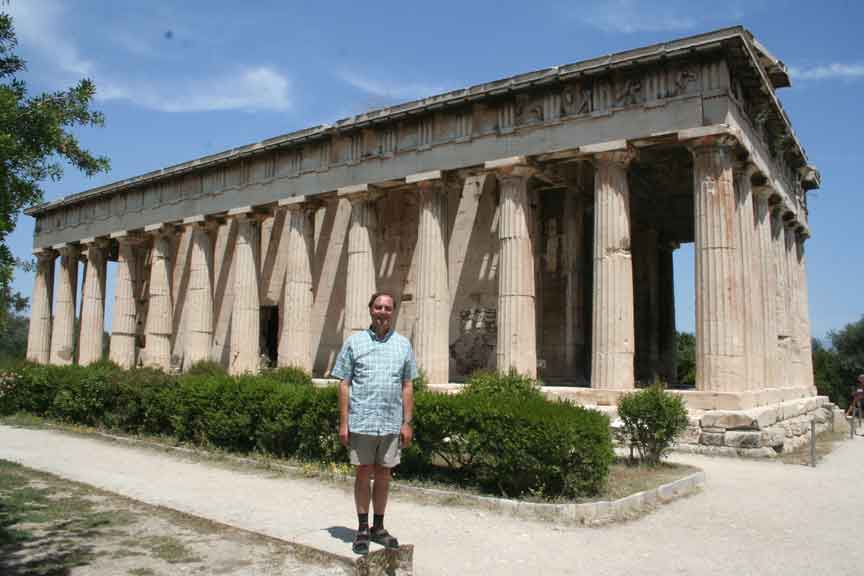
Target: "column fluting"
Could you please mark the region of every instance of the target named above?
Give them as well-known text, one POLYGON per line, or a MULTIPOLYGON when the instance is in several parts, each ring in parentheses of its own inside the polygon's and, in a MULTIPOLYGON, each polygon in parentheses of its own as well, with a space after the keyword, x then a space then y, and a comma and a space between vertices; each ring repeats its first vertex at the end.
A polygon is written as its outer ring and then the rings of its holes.
POLYGON ((168 371, 172 366, 171 358, 173 327, 173 311, 171 278, 173 266, 172 257, 172 239, 170 231, 161 228, 153 236, 150 273, 147 317, 146 322, 144 361, 144 365, 168 371))
POLYGON ((232 311, 230 369, 231 374, 256 373, 260 370, 260 293, 258 271, 258 223, 252 214, 237 215, 238 225, 233 261, 234 269, 234 297, 232 311))
POLYGON ((733 141, 720 138, 697 143, 691 148, 694 160, 696 293, 697 389, 702 391, 735 392, 744 390, 745 374, 743 332, 743 304, 738 219, 732 169, 733 141))
POLYGON ((801 385, 812 389, 814 385, 814 379, 812 353, 812 336, 809 311, 809 294, 806 269, 805 236, 799 234, 797 244, 797 270, 799 275, 798 292, 800 331, 800 339, 802 363, 802 380, 801 385))
POLYGON ((118 258, 117 262, 114 301, 112 313, 112 328, 109 353, 110 360, 123 368, 129 369, 135 367, 137 359, 136 340, 138 323, 136 287, 139 283, 137 276, 139 269, 135 249, 140 244, 140 238, 126 235, 118 238, 118 258))
POLYGON ((531 233, 530 206, 528 200, 528 181, 534 170, 527 167, 514 167, 498 174, 500 190, 499 221, 498 227, 499 242, 497 337, 497 370, 505 373, 511 369, 534 378, 537 373, 534 254, 531 233))
POLYGON ((744 389, 751 390, 763 387, 764 361, 764 351, 761 322, 761 289, 756 256, 754 252, 755 238, 752 177, 757 169, 752 165, 738 165, 735 173, 736 217, 739 247, 738 251, 740 268, 738 275, 740 281, 742 300, 742 336, 745 376, 744 389))
POLYGON ((417 317, 414 335, 414 348, 419 367, 424 370, 429 384, 445 384, 449 382, 449 307, 450 303, 445 225, 447 221, 446 194, 440 180, 418 182, 418 192, 420 204, 417 245, 418 262, 417 275, 417 317))
POLYGON ((295 366, 311 374, 312 366, 311 341, 311 317, 314 300, 311 264, 313 229, 311 218, 313 207, 307 204, 288 205, 286 223, 288 227, 286 272, 284 290, 284 305, 282 327, 278 352, 278 365, 284 367, 295 366))
POLYGON ((86 254, 85 276, 83 286, 78 356, 78 364, 85 365, 95 363, 102 359, 104 344, 104 321, 105 301, 106 267, 107 261, 106 256, 107 246, 104 241, 98 240, 87 245, 85 250, 86 254))
POLYGON ((78 276, 78 247, 65 246, 58 249, 60 256, 60 267, 57 282, 57 289, 54 306, 54 316, 52 327, 50 364, 67 365, 74 363, 75 329, 75 310, 78 276))
POLYGON ((197 362, 210 360, 210 350, 212 342, 214 322, 213 305, 212 272, 213 257, 212 244, 209 232, 204 223, 192 223, 191 252, 189 266, 189 279, 186 303, 188 310, 188 318, 185 329, 183 367, 185 371, 197 362))
POLYGON ((769 205, 769 199, 773 191, 769 186, 754 187, 755 217, 754 256, 758 263, 758 269, 760 293, 760 309, 756 312, 760 323, 762 344, 764 357, 762 379, 762 387, 769 388, 778 386, 778 371, 781 360, 778 347, 777 314, 775 302, 777 283, 771 234, 771 211, 769 205))
POLYGON ((370 323, 368 303, 370 298, 376 291, 376 275, 373 252, 373 240, 377 227, 377 219, 370 192, 351 194, 348 199, 351 203, 351 210, 348 236, 346 286, 346 299, 343 330, 343 340, 353 333, 367 329, 370 323))
POLYGON ((594 159, 595 181, 593 272, 594 294, 592 316, 592 355, 591 384, 592 388, 617 389, 629 389, 634 387, 634 368, 635 334, 633 274, 631 246, 630 209, 628 175, 628 167, 635 155, 629 150, 597 154, 594 159))
POLYGON ((37 261, 32 298, 31 313, 28 335, 27 359, 32 362, 44 364, 49 363, 51 352, 52 310, 52 302, 54 278, 54 264, 56 253, 52 250, 45 250, 36 254, 37 261))

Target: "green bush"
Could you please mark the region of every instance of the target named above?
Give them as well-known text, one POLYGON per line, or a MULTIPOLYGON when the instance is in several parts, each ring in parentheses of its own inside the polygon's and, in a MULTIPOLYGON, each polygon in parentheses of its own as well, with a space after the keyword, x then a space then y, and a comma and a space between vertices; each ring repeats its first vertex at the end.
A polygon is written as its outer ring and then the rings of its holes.
POLYGON ((688 416, 685 402, 681 396, 665 391, 661 385, 654 385, 643 390, 626 394, 619 399, 618 412, 624 426, 624 430, 631 447, 631 460, 634 447, 643 462, 649 465, 657 465, 679 434, 685 430, 688 424, 688 416))
POLYGON ((544 398, 536 381, 511 369, 507 375, 490 371, 479 371, 474 373, 465 384, 463 394, 470 396, 504 396, 528 400, 544 398))
POLYGON ((262 377, 279 383, 291 385, 312 385, 312 378, 303 368, 293 367, 283 367, 270 369, 263 372, 262 377))
MULTIPOLYGON (((230 451, 257 451, 323 462, 347 461, 347 455, 336 434, 338 419, 338 387, 317 388, 309 385, 308 376, 297 370, 276 370, 257 376, 233 377, 211 364, 199 364, 191 372, 178 376, 147 368, 124 371, 106 363, 87 367, 26 365, 0 373, 0 408, 5 413, 24 411, 77 423, 141 433, 164 435, 183 441, 216 446, 230 451)), ((505 495, 581 496, 595 493, 602 487, 613 457, 607 417, 566 403, 545 401, 533 380, 512 373, 507 375, 483 373, 474 376, 463 394, 435 394, 420 388, 415 395, 415 443, 404 451, 400 475, 422 475, 443 470, 460 481, 505 495)))

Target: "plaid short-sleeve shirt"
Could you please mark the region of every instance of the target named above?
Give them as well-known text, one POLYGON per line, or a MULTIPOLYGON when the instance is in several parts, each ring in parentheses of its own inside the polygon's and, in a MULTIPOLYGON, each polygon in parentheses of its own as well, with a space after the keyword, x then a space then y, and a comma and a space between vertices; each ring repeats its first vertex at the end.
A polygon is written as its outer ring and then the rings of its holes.
POLYGON ((406 338, 392 330, 382 338, 378 338, 371 329, 356 333, 347 338, 331 372, 332 376, 341 380, 350 379, 349 414, 349 432, 373 435, 395 434, 400 432, 403 417, 402 382, 417 377, 416 361, 410 343, 406 338))

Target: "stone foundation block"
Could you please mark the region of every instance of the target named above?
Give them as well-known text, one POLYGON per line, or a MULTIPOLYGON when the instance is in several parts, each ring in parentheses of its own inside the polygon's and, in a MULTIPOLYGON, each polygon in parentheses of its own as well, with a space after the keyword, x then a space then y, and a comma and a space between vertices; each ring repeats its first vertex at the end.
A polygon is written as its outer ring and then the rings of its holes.
POLYGON ((832 416, 834 423, 834 428, 835 432, 840 432, 849 433, 849 423, 845 416, 845 413, 842 409, 834 407, 832 412, 832 416))
POLYGON ((700 421, 702 428, 717 428, 725 430, 730 429, 753 429, 757 424, 755 419, 746 412, 734 411, 715 410, 704 413, 700 421))
POLYGON ((812 414, 812 418, 819 424, 824 424, 828 420, 828 416, 824 409, 816 409, 812 414))
POLYGON ((773 448, 782 448, 786 436, 784 428, 781 426, 775 426, 762 430, 761 435, 762 436, 761 440, 762 446, 773 448))
POLYGON ((761 432, 755 431, 727 431, 725 434, 724 442, 726 446, 737 448, 762 448, 762 436, 761 432))
POLYGON ((691 425, 687 427, 685 431, 678 437, 677 441, 682 444, 699 444, 702 432, 701 428, 697 425, 695 426, 691 425))
POLYGON ((762 447, 760 448, 741 448, 737 449, 737 455, 742 457, 753 458, 758 458, 760 459, 776 457, 778 452, 768 447, 762 447))
POLYGON ((724 438, 725 434, 724 432, 709 432, 703 431, 701 435, 701 444, 708 446, 713 446, 720 447, 725 446, 724 438))
POLYGON ((748 410, 747 413, 749 417, 751 417, 756 424, 755 429, 764 429, 773 425, 778 421, 780 412, 777 406, 768 406, 766 407, 760 407, 748 410))

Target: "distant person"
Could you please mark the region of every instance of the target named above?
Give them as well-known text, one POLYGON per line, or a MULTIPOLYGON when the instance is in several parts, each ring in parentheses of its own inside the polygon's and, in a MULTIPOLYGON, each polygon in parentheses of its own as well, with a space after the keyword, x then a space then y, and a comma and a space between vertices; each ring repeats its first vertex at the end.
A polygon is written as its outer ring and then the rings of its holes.
POLYGON ((859 374, 857 381, 857 386, 852 396, 852 398, 846 412, 846 417, 862 417, 862 410, 864 410, 864 374, 859 374))
POLYGON ((369 329, 353 334, 346 339, 331 374, 341 380, 339 390, 339 441, 349 449, 350 462, 356 467, 354 491, 358 525, 352 548, 356 554, 368 554, 370 540, 389 548, 399 548, 398 540, 384 528, 384 516, 388 498, 391 469, 400 463, 401 448, 409 446, 412 440, 413 390, 412 380, 417 377, 417 368, 410 342, 392 329, 391 323, 395 302, 391 293, 379 292, 372 295, 369 304, 371 323, 369 329), (369 527, 370 494, 374 509, 373 526, 369 527), (370 482, 374 477, 374 488, 370 491, 370 482))

